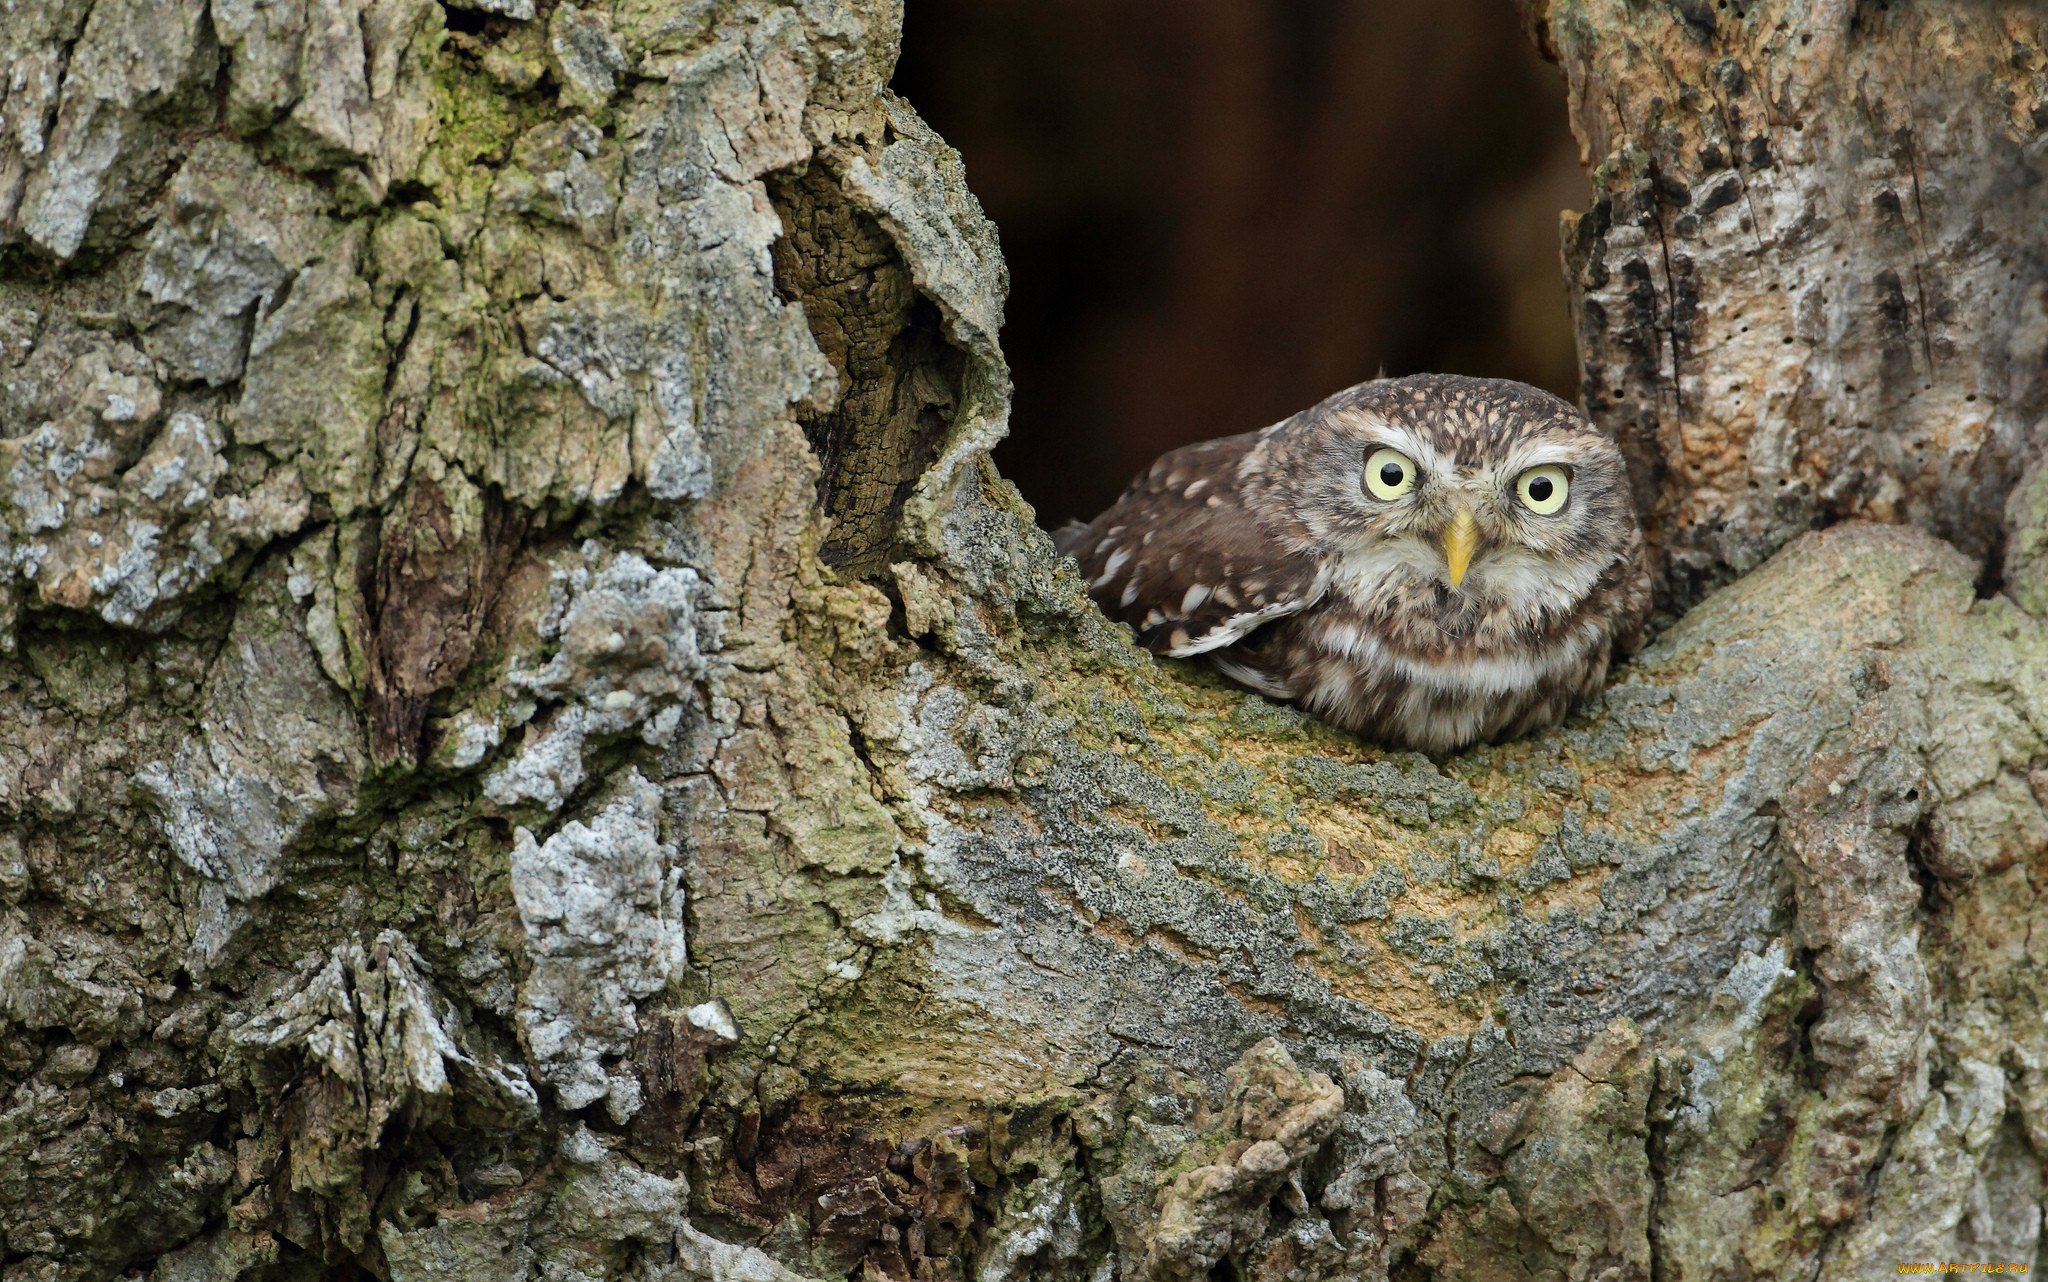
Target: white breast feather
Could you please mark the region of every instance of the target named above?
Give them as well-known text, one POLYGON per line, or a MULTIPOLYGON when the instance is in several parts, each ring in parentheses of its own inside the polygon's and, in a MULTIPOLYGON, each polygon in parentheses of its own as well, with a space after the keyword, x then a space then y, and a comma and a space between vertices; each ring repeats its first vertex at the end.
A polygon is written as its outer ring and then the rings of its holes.
MULTIPOLYGON (((1547 676, 1578 667, 1599 640, 1597 627, 1577 629, 1543 652, 1490 655, 1451 652, 1438 659, 1419 659, 1390 651, 1378 637, 1351 623, 1323 627, 1318 638, 1323 647, 1359 667, 1414 687, 1417 694, 1461 694, 1488 698, 1531 688, 1547 676)), ((1509 602, 1514 614, 1534 622, 1545 610, 1583 599, 1597 581, 1605 566, 1564 564, 1523 548, 1492 549, 1472 567, 1469 590, 1509 602)), ((1439 578, 1442 558, 1434 545, 1415 539, 1395 539, 1346 555, 1338 565, 1331 588, 1371 613, 1396 591, 1439 578)))

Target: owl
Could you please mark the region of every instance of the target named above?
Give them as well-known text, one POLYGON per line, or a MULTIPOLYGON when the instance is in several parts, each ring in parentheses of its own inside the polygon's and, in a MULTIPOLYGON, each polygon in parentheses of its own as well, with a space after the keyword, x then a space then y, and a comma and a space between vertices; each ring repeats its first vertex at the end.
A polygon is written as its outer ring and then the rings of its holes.
POLYGON ((1601 686, 1615 655, 1638 644, 1652 598, 1644 545, 1619 449, 1572 405, 1523 383, 1443 375, 1421 375, 1362 383, 1261 431, 1186 446, 1160 457, 1105 513, 1056 535, 1105 613, 1130 625, 1145 647, 1170 656, 1203 656, 1237 682, 1379 744, 1440 755, 1550 727, 1601 686))

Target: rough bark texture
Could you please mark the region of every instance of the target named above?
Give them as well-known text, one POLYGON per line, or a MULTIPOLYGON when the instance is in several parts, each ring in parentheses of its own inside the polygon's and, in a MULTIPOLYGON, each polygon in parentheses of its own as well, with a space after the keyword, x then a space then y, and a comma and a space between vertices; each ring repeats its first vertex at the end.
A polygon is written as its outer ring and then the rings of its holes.
POLYGON ((2048 856, 2048 504, 2037 456, 2043 289, 2039 17, 1949 6, 1557 7, 1538 17, 1569 70, 1606 195, 1572 241, 1590 360, 1655 334, 1621 418, 1645 465, 1675 607, 1725 578, 1563 730, 1444 762, 1374 751, 1182 665, 1154 663, 1102 620, 985 456, 1005 424, 1001 257, 952 153, 885 89, 900 15, 885 1, 661 3, 21 0, 0 27, 0 396, 6 621, 0 692, 0 1278, 551 1279, 1866 1278, 1908 1259, 2034 1260, 2040 1240, 2048 1093, 2040 873, 2048 856), (1922 199, 1896 206, 1956 310, 1907 327, 1912 384, 1882 381, 1892 349, 1868 280, 1785 302, 1808 259, 1786 189, 1869 207, 1899 162, 1873 143, 1880 100, 1952 141, 1910 147, 1922 199), (1695 152, 1646 103, 1713 103, 1734 66, 1798 139, 1720 159, 1758 212, 1677 228, 1695 152), (1808 322, 1811 345, 1697 339, 1722 305, 1808 322), (1816 45, 1852 80, 1788 119, 1785 80, 1816 45), (1809 377, 1886 407, 1858 437, 1831 435, 1809 377), (1745 440, 1748 486, 1698 482, 1745 440), (1977 226, 1991 276, 1935 227, 1977 226), (1800 535, 1815 519, 1866 512, 1932 528, 1854 523, 1800 535), (1634 331, 1602 292, 1637 273, 1634 331), (1748 418, 1714 409, 1736 380, 1757 389, 1748 418), (1974 590, 2002 545, 2010 596, 1974 590))
POLYGON ((1597 188, 1592 208, 1565 221, 1566 262, 1576 298, 1586 407, 1635 452, 1642 510, 1664 554, 1665 601, 1676 608, 1762 561, 1801 529, 1854 517, 1910 522, 1947 538, 1996 580, 2007 541, 2007 498, 2025 465, 2042 454, 2048 399, 2048 294, 2042 137, 2048 129, 2048 56, 2038 4, 1943 5, 1881 0, 1676 0, 1639 10, 1621 0, 1521 0, 1540 42, 1567 73, 1572 120, 1597 188))

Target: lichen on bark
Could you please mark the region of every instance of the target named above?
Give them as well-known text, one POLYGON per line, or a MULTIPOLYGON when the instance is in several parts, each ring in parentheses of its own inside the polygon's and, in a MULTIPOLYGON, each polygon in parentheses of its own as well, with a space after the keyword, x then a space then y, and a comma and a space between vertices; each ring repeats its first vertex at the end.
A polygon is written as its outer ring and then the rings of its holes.
POLYGON ((2038 373, 2043 223, 1980 189, 1970 147, 2040 177, 2040 22, 2020 9, 1548 6, 1537 24, 1565 65, 1602 194, 1569 245, 1594 394, 1643 465, 1675 622, 1564 728, 1444 761, 1378 751, 1181 663, 1153 661, 1103 620, 987 455, 1006 427, 1002 256, 956 156, 887 88, 902 14, 886 0, 131 5, 33 0, 0 30, 0 476, 0 1277, 517 1279, 1859 1277, 1903 1259, 2034 1259, 2048 1139, 2035 875, 2048 848, 2048 635, 2042 615, 2038 373), (1803 207, 1861 154, 1894 191, 1904 93, 1950 106, 1914 151, 1920 203, 1896 206, 1959 311, 1928 310, 1910 384, 1862 303, 1836 304, 1803 207), (1700 340, 1749 305, 1844 336, 1839 354, 1700 340), (1801 389, 1859 378, 1873 360, 1883 424, 1848 444, 1801 389), (1769 154, 1712 99, 1771 87, 1769 154), (1815 68, 1857 70, 1870 95, 1847 106, 1812 89, 1815 68), (1714 126, 1748 148, 1713 161, 1690 132, 1714 126), (1709 395, 1724 379, 1755 384, 1765 412, 1709 395), (1750 192, 1721 203, 1694 163, 1750 192), (1939 467, 1907 448, 1947 431, 1939 467))

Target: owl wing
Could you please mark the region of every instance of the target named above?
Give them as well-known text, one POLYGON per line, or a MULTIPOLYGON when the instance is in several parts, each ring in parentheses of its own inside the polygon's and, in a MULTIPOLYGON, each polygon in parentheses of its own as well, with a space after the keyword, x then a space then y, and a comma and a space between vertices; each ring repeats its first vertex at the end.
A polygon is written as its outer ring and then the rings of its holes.
POLYGON ((1263 432, 1188 445, 1162 456, 1124 492, 1116 504, 1085 525, 1071 524, 1055 536, 1062 551, 1074 556, 1095 600, 1107 615, 1130 625, 1145 648, 1176 657, 1199 655, 1235 643, 1267 623, 1305 609, 1323 593, 1328 583, 1320 559, 1299 549, 1309 545, 1306 532, 1292 528, 1289 518, 1247 492, 1243 462, 1259 445, 1263 432))

